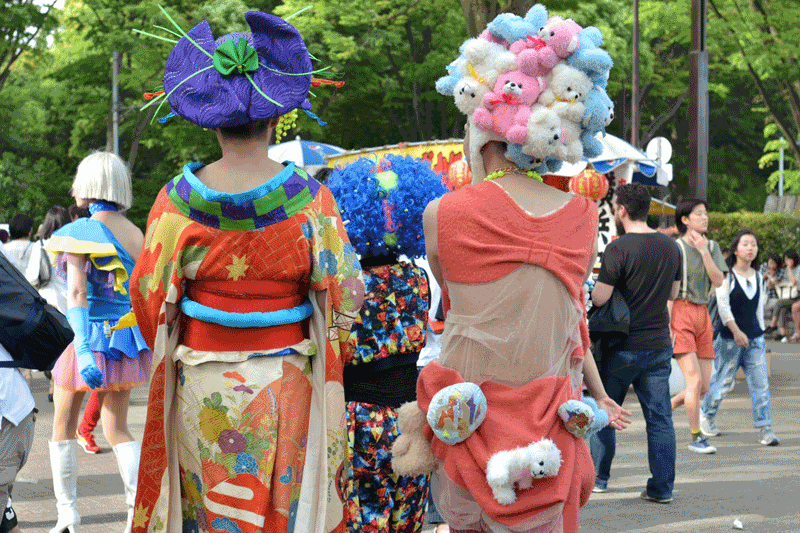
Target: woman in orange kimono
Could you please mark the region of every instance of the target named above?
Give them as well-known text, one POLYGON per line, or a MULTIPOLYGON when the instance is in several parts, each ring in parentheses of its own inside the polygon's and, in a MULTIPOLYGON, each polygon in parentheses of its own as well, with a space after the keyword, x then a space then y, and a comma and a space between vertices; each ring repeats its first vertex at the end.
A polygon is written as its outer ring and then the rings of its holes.
POLYGON ((215 132, 224 156, 212 164, 190 163, 161 190, 149 216, 145 243, 132 280, 133 305, 145 337, 154 347, 154 361, 133 531, 326 532, 345 530, 343 495, 347 444, 340 350, 364 298, 361 267, 348 239, 331 192, 292 164, 285 166, 268 158, 268 144, 278 117, 296 108, 309 109, 310 60, 301 36, 281 18, 251 11, 245 15, 253 33, 233 33, 214 41, 206 21, 191 30, 176 46, 167 62, 164 86, 173 113, 215 132))

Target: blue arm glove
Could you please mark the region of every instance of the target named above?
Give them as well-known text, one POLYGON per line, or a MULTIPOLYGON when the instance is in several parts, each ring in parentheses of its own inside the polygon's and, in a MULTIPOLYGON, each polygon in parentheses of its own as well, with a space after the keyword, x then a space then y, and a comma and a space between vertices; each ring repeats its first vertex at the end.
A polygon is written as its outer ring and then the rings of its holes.
POLYGON ((73 342, 77 363, 81 376, 89 387, 93 389, 100 387, 103 383, 103 375, 96 363, 88 342, 89 332, 88 308, 84 307, 74 307, 67 310, 67 319, 75 335, 73 342))

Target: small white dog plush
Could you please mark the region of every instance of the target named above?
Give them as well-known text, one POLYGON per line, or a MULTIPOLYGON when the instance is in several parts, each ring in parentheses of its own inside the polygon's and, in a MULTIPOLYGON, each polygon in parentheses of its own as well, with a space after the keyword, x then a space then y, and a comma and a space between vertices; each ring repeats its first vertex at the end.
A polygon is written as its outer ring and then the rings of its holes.
POLYGON ((492 489, 494 497, 500 504, 509 505, 516 501, 515 484, 521 489, 531 488, 533 479, 556 476, 559 472, 562 460, 561 452, 551 439, 542 439, 532 443, 527 446, 498 452, 491 456, 487 464, 486 473, 488 483, 492 489))

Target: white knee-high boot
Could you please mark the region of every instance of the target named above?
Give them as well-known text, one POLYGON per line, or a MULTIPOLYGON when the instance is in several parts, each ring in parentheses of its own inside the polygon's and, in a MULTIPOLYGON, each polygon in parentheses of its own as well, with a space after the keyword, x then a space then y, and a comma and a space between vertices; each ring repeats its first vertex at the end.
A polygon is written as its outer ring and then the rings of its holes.
POLYGON ((129 441, 112 447, 117 459, 118 466, 123 482, 125 490, 126 501, 128 509, 126 533, 131 533, 134 512, 141 448, 141 443, 134 441, 129 441))
POLYGON ((54 491, 57 501, 57 508, 58 518, 56 526, 49 533, 61 533, 66 530, 72 533, 78 533, 80 520, 76 505, 77 495, 77 463, 75 455, 74 440, 63 440, 65 441, 49 442, 50 458, 54 491))

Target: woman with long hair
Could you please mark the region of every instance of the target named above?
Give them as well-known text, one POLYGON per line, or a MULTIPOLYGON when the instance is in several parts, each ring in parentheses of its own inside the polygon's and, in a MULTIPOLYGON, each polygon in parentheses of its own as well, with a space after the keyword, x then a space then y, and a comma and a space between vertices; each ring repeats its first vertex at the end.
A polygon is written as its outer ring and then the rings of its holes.
MULTIPOLYGON (((53 233, 60 228, 71 222, 67 209, 59 205, 55 205, 48 209, 44 221, 39 229, 38 236, 40 240, 39 249, 33 252, 32 257, 38 259, 39 263, 48 265, 49 280, 38 287, 39 294, 46 299, 49 304, 54 306, 63 314, 67 314, 66 283, 62 277, 56 275, 52 263, 53 256, 46 256, 42 259, 39 255, 46 254, 44 248, 48 243, 53 233)), ((48 401, 53 402, 54 384, 52 378, 52 372, 44 372, 49 382, 48 401)))
POLYGON ((760 443, 767 446, 777 446, 779 442, 772 429, 771 405, 764 335, 764 321, 763 310, 766 297, 765 283, 756 270, 759 248, 757 236, 750 229, 742 229, 732 238, 726 263, 731 270, 722 285, 716 291, 718 309, 723 326, 714 343, 716 358, 709 389, 701 406, 701 427, 707 435, 719 435, 715 422, 719 407, 726 396, 734 387, 736 373, 739 368, 743 369, 751 397, 754 426, 760 430, 760 443))
POLYGON ((56 230, 47 244, 47 250, 55 253, 58 273, 67 280, 66 315, 75 334, 74 341, 58 360, 53 371, 55 384, 52 440, 49 444, 54 489, 57 501, 58 521, 50 533, 77 532, 81 521, 77 508, 77 466, 74 442, 83 398, 87 391, 97 390, 101 397, 104 435, 112 446, 123 481, 128 512, 127 532, 131 530, 141 444, 135 441, 128 428, 127 418, 131 389, 145 383, 149 377, 151 354, 130 312, 129 278, 142 246, 143 234, 124 214, 132 203, 131 176, 125 164, 117 155, 107 152, 96 152, 83 159, 78 168, 71 191, 78 207, 88 207, 92 217, 79 219, 56 230))

